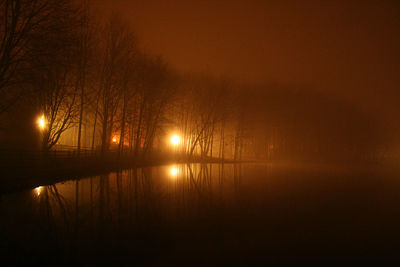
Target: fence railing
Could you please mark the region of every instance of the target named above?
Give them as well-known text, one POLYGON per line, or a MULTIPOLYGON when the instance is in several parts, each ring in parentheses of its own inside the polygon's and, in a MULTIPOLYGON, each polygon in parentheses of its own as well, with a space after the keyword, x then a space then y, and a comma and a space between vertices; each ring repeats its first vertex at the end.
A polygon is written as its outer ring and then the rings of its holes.
POLYGON ((70 160, 74 159, 79 160, 79 159, 100 158, 113 158, 119 155, 118 151, 108 151, 104 153, 100 151, 94 150, 95 151, 89 150, 52 150, 48 151, 26 150, 0 150, 0 164, 4 163, 15 162, 32 162, 46 160, 70 160))
POLYGON ((97 150, 92 150, 84 149, 80 150, 72 149, 66 149, 65 147, 61 149, 45 151, 33 150, 0 150, 0 165, 15 164, 22 163, 26 164, 38 162, 49 162, 56 161, 60 162, 65 161, 65 162, 70 161, 72 162, 92 160, 132 160, 136 158, 145 159, 170 158, 179 156, 177 153, 154 151, 146 155, 139 155, 137 158, 134 153, 129 151, 125 151, 121 153, 117 150, 111 150, 104 152, 97 150))

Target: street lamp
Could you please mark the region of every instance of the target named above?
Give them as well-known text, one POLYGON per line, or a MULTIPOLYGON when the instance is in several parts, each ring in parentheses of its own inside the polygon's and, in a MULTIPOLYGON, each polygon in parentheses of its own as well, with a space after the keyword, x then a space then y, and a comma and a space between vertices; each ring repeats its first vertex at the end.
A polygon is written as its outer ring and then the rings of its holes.
POLYGON ((177 146, 179 145, 181 141, 179 136, 177 135, 173 135, 170 140, 173 146, 177 146))
POLYGON ((46 120, 43 114, 42 116, 38 118, 37 123, 40 130, 43 131, 46 126, 46 120))

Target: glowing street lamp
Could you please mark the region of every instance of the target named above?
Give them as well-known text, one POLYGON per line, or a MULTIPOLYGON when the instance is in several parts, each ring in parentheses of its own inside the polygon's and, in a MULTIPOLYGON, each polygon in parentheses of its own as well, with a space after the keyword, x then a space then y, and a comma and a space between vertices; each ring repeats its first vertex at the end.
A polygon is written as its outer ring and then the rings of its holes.
POLYGON ((179 145, 181 141, 179 136, 177 135, 173 135, 170 140, 173 146, 177 146, 179 145))
POLYGON ((44 129, 46 126, 46 120, 43 114, 42 116, 38 118, 37 123, 40 130, 44 130, 44 129))

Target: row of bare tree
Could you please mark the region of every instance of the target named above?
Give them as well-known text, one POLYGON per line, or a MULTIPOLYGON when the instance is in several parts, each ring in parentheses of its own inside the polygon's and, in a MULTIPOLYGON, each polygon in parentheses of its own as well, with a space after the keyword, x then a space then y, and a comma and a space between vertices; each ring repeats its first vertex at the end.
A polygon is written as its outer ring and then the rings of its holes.
POLYGON ((241 148, 243 146, 242 135, 244 128, 240 121, 241 108, 234 92, 232 83, 225 79, 219 79, 199 75, 201 76, 188 76, 181 79, 179 94, 173 116, 176 127, 183 138, 181 148, 181 152, 192 156, 196 153, 204 157, 214 157, 225 158, 228 152, 229 156, 239 160, 241 148))
MULTIPOLYGON (((228 123, 233 115, 227 102, 231 99, 230 84, 224 81, 207 77, 180 77, 172 71, 162 59, 145 54, 139 47, 136 37, 127 25, 115 15, 102 22, 92 15, 88 3, 84 0, 78 6, 69 0, 0 0, 0 25, 1 29, 0 52, 0 116, 3 127, 7 128, 4 118, 11 117, 16 110, 26 110, 40 120, 39 125, 41 150, 46 151, 56 148, 60 143, 75 146, 78 152, 89 149, 107 152, 110 148, 117 149, 120 153, 129 152, 137 156, 152 152, 158 140, 158 149, 169 127, 176 129, 182 137, 182 143, 179 147, 179 151, 192 155, 198 153, 203 156, 224 156, 224 148, 229 144, 225 128, 230 127, 236 136, 232 141, 238 138, 239 130, 228 123)), ((233 151, 238 151, 239 143, 235 141, 233 151)))
POLYGON ((156 150, 170 149, 167 140, 170 133, 179 134, 181 143, 174 147, 173 151, 192 156, 231 158, 237 160, 253 155, 260 158, 289 157, 302 157, 307 154, 319 157, 324 154, 339 157, 382 152, 377 124, 370 118, 338 100, 308 93, 304 90, 291 90, 279 88, 245 88, 226 79, 200 75, 178 75, 160 58, 144 53, 131 29, 116 15, 100 20, 94 16, 86 0, 77 3, 71 0, 0 0, 0 148, 6 147, 14 149, 22 142, 21 148, 27 147, 29 136, 33 136, 33 142, 39 143, 42 151, 57 150, 63 145, 68 145, 78 152, 98 151, 104 154, 111 150, 142 157, 156 150), (32 125, 37 119, 39 124, 32 125))

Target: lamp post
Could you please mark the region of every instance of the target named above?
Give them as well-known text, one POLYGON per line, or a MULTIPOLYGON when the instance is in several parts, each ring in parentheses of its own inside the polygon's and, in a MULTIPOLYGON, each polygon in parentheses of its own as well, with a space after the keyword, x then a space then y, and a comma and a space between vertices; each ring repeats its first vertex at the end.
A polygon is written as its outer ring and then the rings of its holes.
POLYGON ((177 152, 177 149, 180 143, 181 143, 181 139, 178 135, 174 134, 176 135, 172 135, 170 139, 170 141, 173 147, 173 152, 176 156, 177 152))
POLYGON ((180 144, 180 137, 177 135, 173 135, 170 140, 173 146, 176 147, 180 144))
POLYGON ((46 150, 43 148, 45 147, 44 132, 47 126, 47 121, 43 113, 37 120, 36 122, 38 127, 40 131, 40 139, 39 143, 40 143, 42 150, 46 150))
POLYGON ((41 131, 43 131, 45 129, 47 122, 46 124, 46 120, 43 114, 42 116, 37 119, 37 123, 40 130, 41 131))

